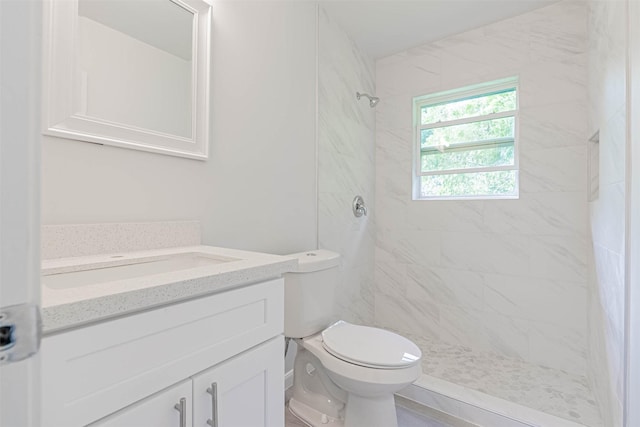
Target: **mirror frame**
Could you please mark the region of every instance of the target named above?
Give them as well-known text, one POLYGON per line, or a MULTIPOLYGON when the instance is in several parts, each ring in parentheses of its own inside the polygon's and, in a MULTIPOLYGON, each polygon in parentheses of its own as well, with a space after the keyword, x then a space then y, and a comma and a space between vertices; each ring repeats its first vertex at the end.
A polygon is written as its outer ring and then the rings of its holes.
POLYGON ((100 119, 95 117, 73 114, 74 88, 80 84, 77 69, 78 0, 47 0, 44 5, 43 30, 43 80, 42 101, 43 133, 49 135, 94 143, 201 160, 206 160, 208 156, 211 25, 212 19, 211 4, 203 0, 168 0, 194 14, 193 35, 192 98, 192 137, 184 137, 100 119))

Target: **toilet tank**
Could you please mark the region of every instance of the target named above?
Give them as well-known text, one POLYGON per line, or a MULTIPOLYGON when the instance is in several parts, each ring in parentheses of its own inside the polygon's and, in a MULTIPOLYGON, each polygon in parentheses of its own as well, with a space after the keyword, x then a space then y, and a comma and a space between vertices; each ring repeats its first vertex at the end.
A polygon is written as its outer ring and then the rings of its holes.
POLYGON ((284 274, 285 290, 285 309, 284 332, 285 336, 293 338, 302 338, 318 333, 335 321, 334 304, 336 289, 338 285, 338 277, 340 254, 326 250, 312 250, 287 256, 298 258, 298 267, 294 271, 284 274))

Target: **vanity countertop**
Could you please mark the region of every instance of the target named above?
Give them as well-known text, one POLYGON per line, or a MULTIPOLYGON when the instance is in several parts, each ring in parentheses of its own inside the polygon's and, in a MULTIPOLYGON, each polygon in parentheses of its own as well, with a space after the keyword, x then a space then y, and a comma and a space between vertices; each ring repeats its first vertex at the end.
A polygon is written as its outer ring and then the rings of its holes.
POLYGON ((238 260, 157 274, 61 289, 55 289, 46 285, 42 285, 42 309, 43 331, 45 335, 115 317, 129 314, 151 308, 222 291, 245 285, 279 277, 297 266, 297 259, 275 255, 208 246, 190 246, 188 247, 172 248, 114 254, 44 260, 42 264, 43 275, 86 270, 97 264, 102 268, 125 265, 141 258, 152 259, 178 254, 200 253, 222 258, 234 258, 238 260))

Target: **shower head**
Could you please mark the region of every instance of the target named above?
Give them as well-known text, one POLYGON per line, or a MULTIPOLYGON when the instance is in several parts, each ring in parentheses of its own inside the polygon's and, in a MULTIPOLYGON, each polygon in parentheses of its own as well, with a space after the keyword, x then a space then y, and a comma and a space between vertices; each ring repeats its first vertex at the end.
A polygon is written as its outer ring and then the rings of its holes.
POLYGON ((380 100, 378 97, 372 96, 366 93, 364 93, 356 92, 356 97, 358 101, 363 96, 369 99, 369 104, 371 108, 373 108, 377 105, 380 100))

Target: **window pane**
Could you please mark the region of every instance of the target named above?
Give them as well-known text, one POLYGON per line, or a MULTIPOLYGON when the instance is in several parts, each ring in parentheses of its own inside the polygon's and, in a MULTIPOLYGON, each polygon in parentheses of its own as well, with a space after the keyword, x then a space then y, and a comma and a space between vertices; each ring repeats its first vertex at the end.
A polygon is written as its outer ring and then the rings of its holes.
POLYGON ((428 124, 478 116, 514 110, 516 109, 516 90, 513 88, 505 91, 463 99, 457 101, 427 106, 421 108, 421 124, 424 125, 428 124))
POLYGON ((444 152, 436 151, 421 152, 421 168, 422 172, 433 171, 440 171, 456 169, 467 169, 472 168, 514 165, 514 147, 512 142, 505 144, 491 144, 472 148, 474 149, 462 150, 459 149, 448 151, 445 148, 444 152))
POLYGON ((442 197, 473 196, 517 196, 517 171, 494 171, 492 172, 484 172, 440 175, 426 176, 421 176, 421 197, 431 197, 438 196, 442 197))
POLYGON ((495 139, 509 137, 513 138, 515 117, 506 117, 497 119, 468 123, 459 125, 421 130, 421 148, 430 147, 447 147, 452 144, 495 139))

